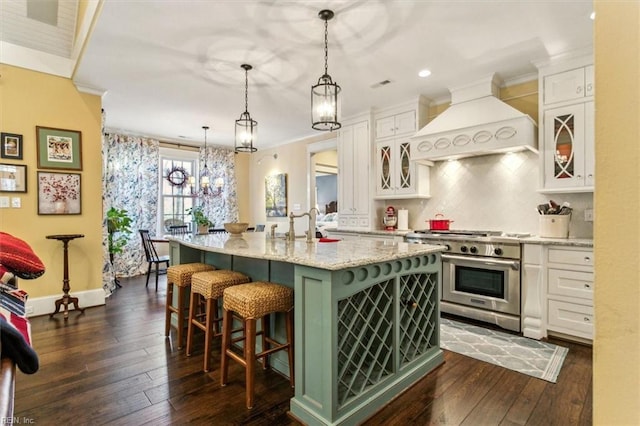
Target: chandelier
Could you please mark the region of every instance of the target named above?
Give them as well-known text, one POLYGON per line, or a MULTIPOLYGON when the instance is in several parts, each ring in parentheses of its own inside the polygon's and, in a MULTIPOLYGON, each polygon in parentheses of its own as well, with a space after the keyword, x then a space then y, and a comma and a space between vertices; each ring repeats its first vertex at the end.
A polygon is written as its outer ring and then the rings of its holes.
POLYGON ((252 69, 252 66, 247 64, 242 64, 241 66, 245 71, 245 111, 241 114, 239 119, 235 121, 235 152, 254 152, 258 150, 254 145, 257 134, 257 121, 252 119, 248 110, 248 71, 252 69))
POLYGON ((334 17, 334 12, 330 10, 321 10, 318 15, 321 19, 325 21, 325 31, 324 35, 325 51, 324 61, 325 59, 324 73, 319 79, 317 84, 311 87, 312 128, 317 130, 326 131, 333 131, 341 128, 341 123, 338 122, 338 112, 339 102, 338 95, 341 89, 337 83, 334 83, 331 77, 328 73, 328 21, 334 17))
MULTIPOLYGON (((204 165, 199 177, 200 183, 200 189, 201 195, 206 196, 211 196, 209 195, 218 196, 221 194, 224 181, 221 177, 216 178, 213 182, 214 183, 215 191, 211 189, 211 181, 212 177, 211 173, 208 168, 206 161, 207 157, 207 130, 210 128, 207 126, 203 126, 204 132, 204 165)), ((190 180, 192 184, 192 194, 193 192, 193 186, 194 182, 190 180)))

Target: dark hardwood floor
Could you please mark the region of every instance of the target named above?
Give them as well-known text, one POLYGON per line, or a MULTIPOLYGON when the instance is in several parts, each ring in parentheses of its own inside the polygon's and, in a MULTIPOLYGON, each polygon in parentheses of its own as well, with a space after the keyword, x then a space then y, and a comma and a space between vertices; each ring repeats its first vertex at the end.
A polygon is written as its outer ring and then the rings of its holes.
MULTIPOLYGON (((24 423, 89 425, 180 425, 184 424, 245 425, 298 425, 286 415, 293 393, 287 380, 273 371, 256 370, 256 406, 251 411, 245 408, 244 369, 231 362, 228 385, 220 388, 218 367, 209 373, 202 372, 203 358, 202 334, 196 334, 194 354, 189 358, 164 337, 165 276, 161 276, 161 284, 157 293, 151 285, 145 290, 143 277, 120 280, 123 287, 108 299, 106 306, 86 309, 83 315, 72 311, 66 324, 59 313, 54 319, 44 316, 31 319, 34 346, 39 355, 41 367, 35 375, 17 374, 16 385, 15 416, 24 423)), ((368 421, 365 425, 592 425, 592 352, 590 347, 562 341, 553 341, 570 348, 556 385, 445 350, 445 363, 405 392, 368 421)), ((215 339, 214 354, 219 352, 220 341, 215 339)), ((212 364, 218 366, 220 356, 214 355, 212 364)))

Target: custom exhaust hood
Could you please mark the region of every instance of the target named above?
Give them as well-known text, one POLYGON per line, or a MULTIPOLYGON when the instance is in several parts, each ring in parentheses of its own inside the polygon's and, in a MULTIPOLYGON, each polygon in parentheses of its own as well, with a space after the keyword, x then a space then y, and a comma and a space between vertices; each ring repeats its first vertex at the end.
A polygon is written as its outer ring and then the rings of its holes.
POLYGON ((432 161, 452 159, 522 150, 527 149, 537 153, 537 137, 536 124, 530 116, 521 112, 497 98, 499 91, 496 75, 492 76, 475 83, 456 89, 451 89, 451 105, 442 113, 411 137, 411 159, 417 161, 432 161))

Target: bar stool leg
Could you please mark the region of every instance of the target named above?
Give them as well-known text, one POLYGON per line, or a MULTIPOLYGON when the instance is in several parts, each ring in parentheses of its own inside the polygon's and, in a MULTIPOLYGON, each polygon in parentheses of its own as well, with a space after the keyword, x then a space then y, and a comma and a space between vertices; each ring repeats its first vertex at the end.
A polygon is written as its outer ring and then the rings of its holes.
POLYGON ((172 312, 170 308, 171 304, 171 300, 173 299, 174 284, 169 282, 167 284, 167 301, 166 305, 165 324, 165 337, 168 337, 170 333, 170 329, 171 317, 172 312))
POLYGON ((178 287, 178 297, 177 304, 178 302, 177 313, 177 334, 178 346, 177 344, 178 349, 182 349, 183 339, 184 315, 184 300, 185 292, 190 288, 186 287, 178 287))
POLYGON ((211 346, 213 335, 213 327, 214 317, 217 313, 214 314, 214 305, 218 305, 216 304, 217 299, 208 298, 206 302, 205 334, 204 357, 204 371, 207 372, 210 370, 211 346))
POLYGON ((192 344, 193 338, 193 321, 196 316, 196 306, 200 298, 200 297, 197 293, 191 292, 190 298, 190 302, 188 322, 187 340, 186 347, 186 355, 189 356, 191 355, 192 344))
POLYGON ((246 336, 244 352, 244 358, 246 370, 246 405, 249 410, 253 407, 254 397, 254 383, 256 343, 256 319, 251 318, 245 320, 246 336))
POLYGON ((233 318, 231 311, 224 309, 223 312, 222 338, 221 361, 221 386, 226 386, 228 377, 228 370, 229 358, 226 352, 230 349, 231 339, 231 334, 233 318))
MULTIPOLYGON (((261 337, 262 347, 262 351, 265 351, 270 348, 270 342, 269 344, 271 326, 270 328, 271 320, 270 322, 271 315, 267 313, 262 319, 262 332, 261 337)), ((270 355, 265 355, 267 356, 262 357, 261 362, 263 370, 265 370, 269 367, 270 363, 270 355)))
POLYGON ((289 346, 287 350, 288 356, 290 379, 290 384, 293 389, 295 384, 294 380, 294 332, 293 328, 294 320, 294 314, 293 310, 289 310, 286 314, 286 327, 287 341, 289 346))

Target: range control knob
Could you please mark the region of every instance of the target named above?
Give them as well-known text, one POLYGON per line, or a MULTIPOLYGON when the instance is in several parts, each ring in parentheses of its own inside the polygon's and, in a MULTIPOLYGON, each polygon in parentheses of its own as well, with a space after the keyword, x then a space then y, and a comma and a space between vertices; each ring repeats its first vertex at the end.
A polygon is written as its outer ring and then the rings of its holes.
POLYGON ((451 246, 448 244, 444 244, 444 245, 446 249, 446 251, 450 251, 451 250, 451 246))
POLYGON ((498 256, 501 256, 503 254, 503 250, 500 248, 495 248, 494 250, 494 254, 498 256))
POLYGON ((470 252, 474 254, 476 254, 478 251, 477 247, 473 246, 471 247, 470 248, 470 252))
POLYGON ((464 245, 460 247, 460 251, 464 253, 466 253, 468 250, 467 246, 464 246, 464 245))

